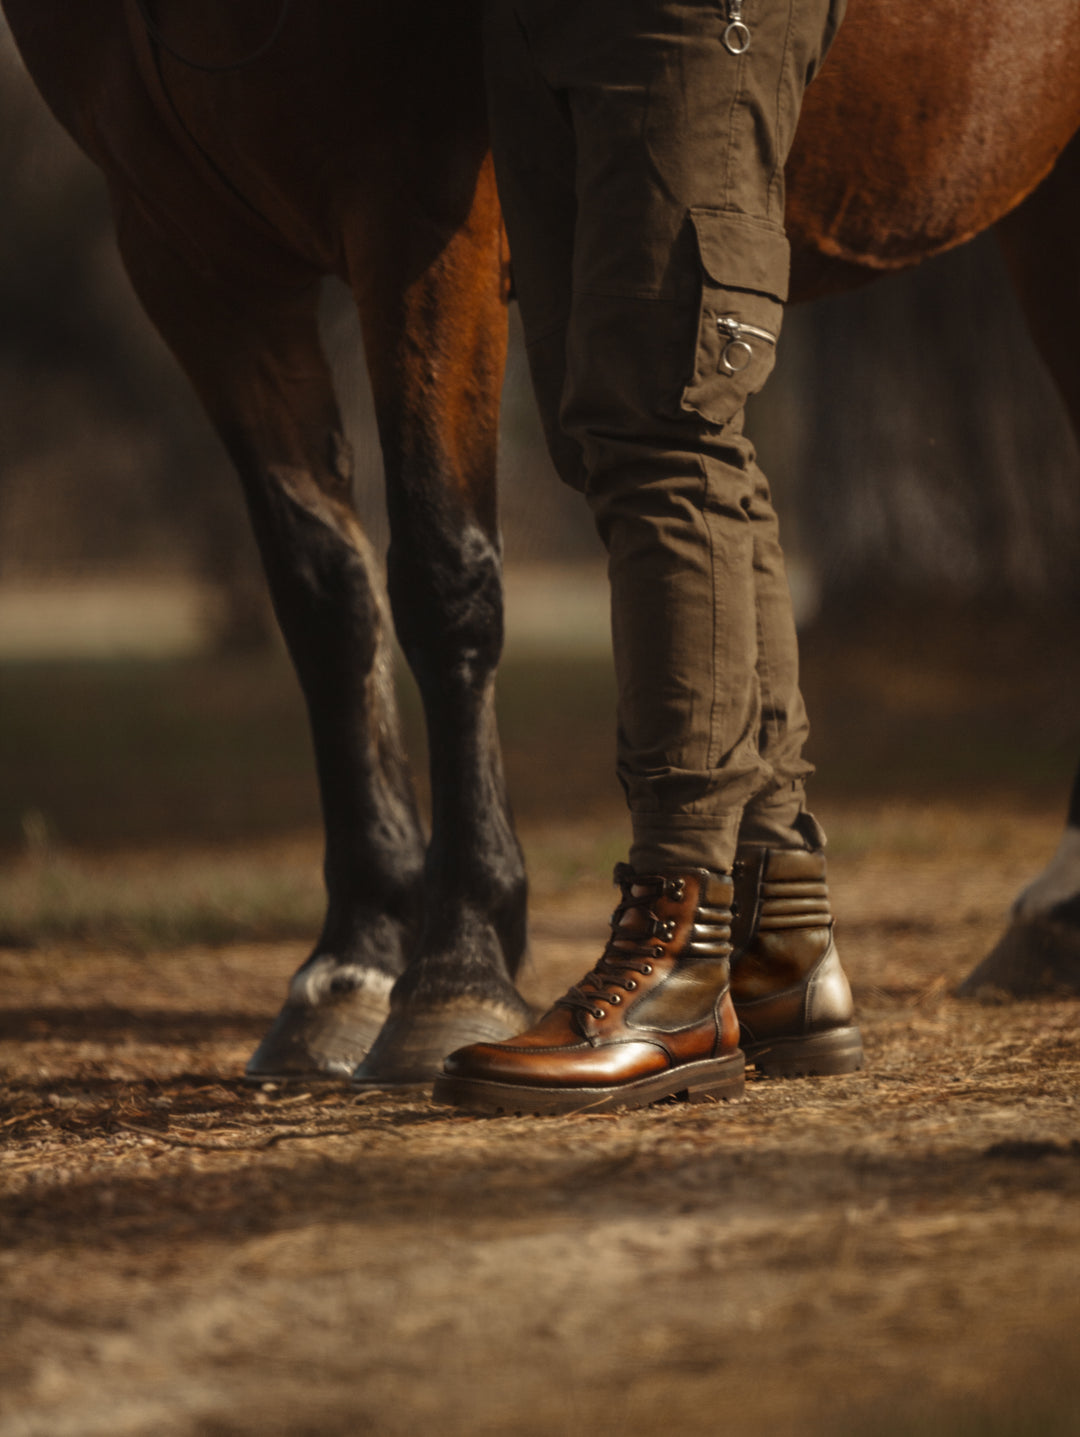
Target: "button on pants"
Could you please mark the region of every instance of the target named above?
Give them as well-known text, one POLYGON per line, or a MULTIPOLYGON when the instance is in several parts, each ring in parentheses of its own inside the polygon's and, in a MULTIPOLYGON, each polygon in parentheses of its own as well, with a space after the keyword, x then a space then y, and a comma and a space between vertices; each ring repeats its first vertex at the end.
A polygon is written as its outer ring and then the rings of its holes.
POLYGON ((608 552, 618 703, 617 765, 634 826, 630 861, 640 871, 698 866, 728 870, 738 841, 816 848, 824 839, 804 804, 806 716, 799 690, 797 644, 777 525, 768 486, 742 428, 744 401, 762 386, 773 366, 788 284, 789 252, 783 229, 785 164, 804 92, 838 26, 843 0, 743 0, 740 17, 750 36, 733 29, 727 0, 487 0, 485 42, 493 147, 531 370, 549 447, 561 477, 584 494, 608 552))

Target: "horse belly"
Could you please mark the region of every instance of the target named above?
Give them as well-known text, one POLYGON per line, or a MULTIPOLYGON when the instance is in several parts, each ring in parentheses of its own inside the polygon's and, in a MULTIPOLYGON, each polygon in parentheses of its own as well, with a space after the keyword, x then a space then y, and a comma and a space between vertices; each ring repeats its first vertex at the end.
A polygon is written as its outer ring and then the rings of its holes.
POLYGON ((855 0, 823 73, 808 91, 788 171, 788 227, 796 253, 796 298, 810 297, 808 291, 840 286, 818 258, 839 262, 833 268, 873 273, 904 268, 967 240, 997 221, 1035 188, 1080 126, 1080 36, 1074 0, 1048 0, 1017 24, 1015 6, 1005 0, 947 0, 930 7, 897 6, 893 0, 855 0))

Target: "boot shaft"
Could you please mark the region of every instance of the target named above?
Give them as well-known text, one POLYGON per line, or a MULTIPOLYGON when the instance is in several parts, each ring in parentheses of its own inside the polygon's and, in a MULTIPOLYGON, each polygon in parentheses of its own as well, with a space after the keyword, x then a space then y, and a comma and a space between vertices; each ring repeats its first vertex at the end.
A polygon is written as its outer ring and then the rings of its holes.
POLYGON ((832 939, 832 917, 826 879, 826 859, 823 851, 779 849, 745 844, 738 849, 733 870, 734 892, 732 987, 736 1003, 752 1001, 802 983, 828 952, 832 939))
POLYGON ((733 874, 735 888, 731 993, 741 1028, 742 1046, 753 1057, 762 1044, 779 1039, 789 1044, 814 1035, 832 1034, 849 1062, 862 1061, 857 1030, 851 1027, 854 1010, 850 986, 836 951, 823 851, 775 849, 747 844, 738 850, 733 874))

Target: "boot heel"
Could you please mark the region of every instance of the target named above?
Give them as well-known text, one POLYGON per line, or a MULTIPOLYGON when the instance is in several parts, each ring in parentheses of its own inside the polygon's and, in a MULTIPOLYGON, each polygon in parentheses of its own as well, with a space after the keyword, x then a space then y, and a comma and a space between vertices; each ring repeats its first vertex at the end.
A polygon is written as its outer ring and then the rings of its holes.
POLYGON ((760 1075, 766 1077, 836 1076, 859 1071, 863 1065, 863 1049, 861 1035, 857 1026, 798 1037, 781 1038, 768 1042, 746 1044, 747 1062, 752 1064, 760 1075))
POLYGON ((678 1090, 674 1096, 679 1100, 694 1104, 739 1100, 744 1096, 746 1059, 740 1050, 718 1061, 723 1064, 723 1070, 707 1076, 703 1076, 688 1084, 686 1088, 678 1090))

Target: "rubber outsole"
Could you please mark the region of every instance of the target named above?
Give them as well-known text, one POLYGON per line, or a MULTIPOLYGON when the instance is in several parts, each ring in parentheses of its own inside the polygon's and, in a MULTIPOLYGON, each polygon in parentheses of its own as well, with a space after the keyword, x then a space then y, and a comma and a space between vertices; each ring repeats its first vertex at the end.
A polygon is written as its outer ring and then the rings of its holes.
POLYGON ((853 1026, 809 1035, 743 1042, 747 1063, 752 1065, 760 1076, 770 1077, 838 1076, 858 1071, 863 1067, 864 1055, 860 1030, 853 1026))
POLYGON ((669 1098, 695 1103, 736 1100, 743 1096, 745 1085, 745 1055, 739 1050, 724 1057, 685 1064, 675 1069, 612 1087, 544 1087, 444 1075, 435 1080, 432 1101, 473 1111, 519 1115, 599 1113, 638 1108, 669 1098))

